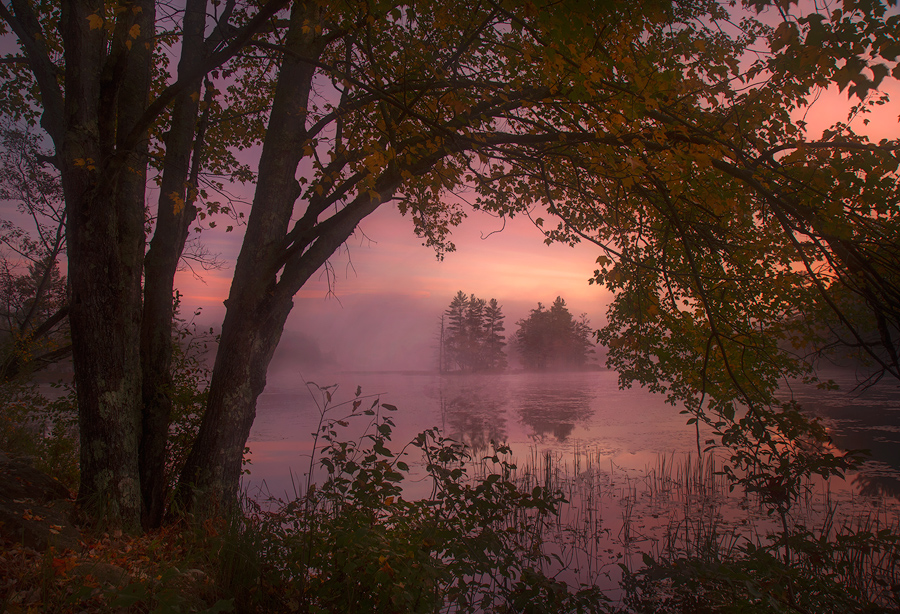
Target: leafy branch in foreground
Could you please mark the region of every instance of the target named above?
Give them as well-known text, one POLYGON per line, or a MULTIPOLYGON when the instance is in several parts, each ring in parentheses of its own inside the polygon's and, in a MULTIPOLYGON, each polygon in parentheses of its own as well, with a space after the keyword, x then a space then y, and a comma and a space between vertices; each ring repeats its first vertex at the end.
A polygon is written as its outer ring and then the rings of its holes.
POLYGON ((553 518, 563 497, 558 490, 540 487, 524 490, 515 483, 508 447, 496 445, 492 454, 480 460, 472 459, 467 448, 430 429, 417 437, 410 446, 421 452, 433 489, 430 497, 415 501, 405 500, 402 485, 414 473, 403 459, 411 452, 409 445, 397 453, 389 449, 395 407, 362 397, 358 391, 354 401, 325 407, 330 411, 351 407, 344 417, 323 420, 318 433, 326 445, 313 453, 323 473, 321 483, 311 482, 306 492, 287 502, 276 500, 253 505, 245 536, 261 554, 257 572, 268 589, 256 597, 276 601, 252 604, 257 608, 273 607, 310 612, 337 611, 379 611, 434 612, 449 609, 461 612, 499 611, 522 612, 539 605, 559 612, 606 611, 606 601, 597 590, 586 588, 573 594, 566 585, 547 575, 551 558, 542 548, 543 530, 553 518), (358 440, 339 439, 339 428, 361 421, 369 424, 358 440), (478 478, 469 472, 475 465, 484 472, 478 478))

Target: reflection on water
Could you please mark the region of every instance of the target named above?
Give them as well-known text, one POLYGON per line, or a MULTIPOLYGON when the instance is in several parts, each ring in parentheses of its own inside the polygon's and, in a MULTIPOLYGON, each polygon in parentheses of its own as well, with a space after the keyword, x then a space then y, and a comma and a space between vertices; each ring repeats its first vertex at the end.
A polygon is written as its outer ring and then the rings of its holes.
MULTIPOLYGON (((588 450, 626 468, 645 469, 660 454, 686 453, 696 449, 696 434, 676 407, 665 404, 659 396, 640 389, 618 390, 616 373, 604 372, 483 375, 458 375, 343 373, 318 379, 320 384, 340 384, 334 398, 351 401, 357 386, 366 394, 379 394, 382 401, 396 405, 394 440, 398 448, 426 429, 438 425, 445 435, 470 445, 476 455, 488 451, 491 440, 509 443, 517 456, 528 457, 532 452, 570 455, 575 450, 588 450)), ((845 392, 825 393, 810 387, 794 387, 792 392, 801 405, 823 419, 836 446, 842 449, 870 449, 873 457, 851 481, 862 493, 885 494, 900 498, 900 386, 887 382, 860 393, 852 392, 852 377, 841 373, 833 376, 845 392)), ((253 452, 251 481, 266 480, 273 491, 289 483, 289 468, 295 475, 307 469, 313 432, 317 429, 320 413, 316 401, 303 386, 293 383, 272 387, 260 397, 258 413, 249 444, 253 452)), ((339 407, 330 416, 339 418, 339 407)))
POLYGON ((504 442, 508 439, 505 399, 507 396, 505 382, 484 378, 473 378, 464 380, 460 377, 453 377, 440 382, 439 390, 440 411, 445 427, 445 435, 467 444, 476 454, 485 452, 489 449, 491 441, 504 442))
POLYGON ((591 404, 594 398, 589 389, 565 387, 548 390, 538 385, 530 385, 525 387, 514 401, 522 421, 533 429, 532 440, 538 443, 546 443, 548 435, 563 443, 572 433, 576 424, 586 424, 593 414, 591 404))
POLYGON ((862 495, 885 495, 900 498, 900 386, 893 380, 885 380, 866 389, 856 389, 857 382, 855 374, 849 371, 836 371, 826 374, 841 387, 838 393, 824 393, 810 386, 794 388, 793 394, 803 408, 820 418, 826 426, 834 444, 842 450, 866 450, 869 455, 860 472, 851 479, 862 495))
POLYGON ((449 436, 464 442, 478 452, 486 450, 491 441, 504 442, 509 440, 508 420, 512 420, 520 427, 525 427, 528 440, 536 445, 566 442, 578 424, 590 429, 590 419, 594 413, 592 405, 596 397, 596 389, 567 377, 553 378, 536 374, 529 377, 508 378, 491 376, 452 376, 442 378, 439 387, 440 410, 449 436))

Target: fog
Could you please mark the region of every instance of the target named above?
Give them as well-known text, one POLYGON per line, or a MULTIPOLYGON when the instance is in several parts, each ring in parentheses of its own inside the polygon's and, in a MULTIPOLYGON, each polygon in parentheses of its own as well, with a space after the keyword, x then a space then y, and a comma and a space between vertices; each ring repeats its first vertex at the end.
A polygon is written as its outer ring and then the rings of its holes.
MULTIPOLYGON (((336 297, 298 297, 269 370, 269 384, 296 382, 299 375, 308 380, 311 376, 346 371, 436 371, 441 317, 454 295, 418 294, 354 294, 336 297)), ((506 316, 505 331, 508 342, 517 329, 515 322, 526 317, 539 301, 548 306, 556 296, 509 299, 480 295, 484 299, 497 298, 506 316)), ((575 317, 586 311, 593 327, 600 326, 603 311, 600 305, 595 305, 593 314, 585 306, 568 302, 569 310, 575 317)))
MULTIPOLYGON (((475 211, 452 234, 457 249, 441 259, 416 236, 410 220, 401 216, 394 205, 382 207, 363 221, 362 227, 329 261, 329 266, 312 276, 294 298, 294 306, 269 371, 269 385, 297 381, 298 373, 308 380, 316 375, 349 371, 436 371, 441 316, 458 290, 488 300, 495 297, 504 309, 507 341, 516 330, 515 321, 525 318, 539 301, 548 307, 558 295, 564 297, 573 316, 587 313, 593 327, 602 325, 611 293, 604 288, 587 283, 596 267, 597 247, 586 243, 573 247, 561 244, 545 245, 543 235, 527 217, 504 220, 475 211)), ((217 228, 203 232, 203 242, 227 264, 222 270, 202 271, 197 277, 183 270, 175 282, 182 295, 183 314, 201 307, 201 315, 195 319, 205 327, 220 328, 225 311, 223 302, 228 293, 242 230, 239 226, 234 233, 226 233, 217 228)))

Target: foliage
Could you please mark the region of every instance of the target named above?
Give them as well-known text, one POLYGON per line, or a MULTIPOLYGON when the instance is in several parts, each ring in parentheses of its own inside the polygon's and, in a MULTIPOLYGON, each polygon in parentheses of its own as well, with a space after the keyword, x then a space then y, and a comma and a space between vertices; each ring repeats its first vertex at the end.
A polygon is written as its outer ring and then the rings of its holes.
POLYGON ((457 370, 474 372, 485 371, 502 371, 506 366, 504 327, 502 308, 494 297, 488 302, 473 295, 467 296, 460 290, 453 299, 445 313, 447 321, 446 328, 442 330, 441 357, 441 371, 457 370))
POLYGON ((40 391, 38 385, 30 382, 15 381, 0 384, 0 452, 13 456, 24 456, 30 458, 35 467, 55 477, 68 488, 75 489, 78 483, 78 458, 77 413, 73 389, 59 384, 54 385, 56 398, 50 399, 40 391))
POLYGON ((37 136, 6 122, 0 128, 0 198, 16 205, 16 214, 9 210, 0 221, 0 243, 3 247, 0 263, 0 341, 3 345, 0 376, 5 381, 22 374, 42 368, 66 356, 69 350, 65 319, 66 279, 58 267, 65 252, 65 213, 58 173, 46 161, 46 155, 37 136))
POLYGON ((508 447, 495 445, 493 453, 481 460, 472 459, 465 446, 440 436, 435 428, 423 433, 398 453, 389 449, 394 407, 360 395, 360 389, 351 403, 331 405, 332 387, 323 387, 323 420, 317 435, 326 443, 319 457, 314 450, 306 492, 291 501, 254 505, 244 535, 256 554, 250 575, 246 563, 234 571, 251 603, 238 603, 255 611, 350 612, 429 612, 444 611, 573 612, 606 611, 604 598, 591 589, 576 592, 543 573, 550 559, 541 546, 542 529, 553 519, 563 495, 549 488, 520 489, 512 478, 508 447), (402 485, 411 470, 403 459, 414 450, 422 452, 433 490, 429 498, 413 502, 404 498, 402 485), (361 420, 369 425, 359 440, 339 439, 339 428, 361 420), (350 406, 346 416, 334 419, 324 414, 350 406), (316 464, 325 472, 319 485, 312 479, 316 464), (469 473, 474 465, 485 471, 477 477, 469 473), (252 586, 260 586, 260 591, 247 591, 252 586))
POLYGON ((296 294, 375 209, 393 201, 440 257, 454 249, 449 232, 466 216, 465 202, 503 217, 531 213, 550 241, 592 241, 602 250, 594 280, 616 293, 601 336, 623 385, 644 384, 716 422, 745 408, 760 420, 755 427, 763 437, 770 432, 763 416, 778 416, 775 388, 785 378, 809 376, 812 359, 837 342, 865 353, 881 374, 900 376, 898 287, 897 144, 871 141, 853 131, 850 120, 885 102, 876 86, 897 75, 898 19, 891 2, 841 2, 838 8, 770 0, 623 3, 570 0, 393 3, 380 0, 231 2, 188 1, 172 10, 151 0, 0 3, 3 31, 20 49, 1 64, 3 114, 47 132, 63 182, 67 212, 72 334, 82 431, 96 446, 98 458, 84 457, 82 488, 86 498, 107 499, 123 524, 135 527, 141 506, 159 508, 170 414, 169 372, 173 277, 190 229, 217 224, 210 215, 234 208, 216 200, 222 177, 257 181, 199 436, 181 477, 188 503, 235 501, 241 456, 268 366, 296 294), (861 100, 848 119, 815 136, 797 117, 831 83, 861 100), (147 179, 156 172, 160 187, 152 225, 146 224, 147 179), (238 161, 238 151, 262 145, 257 174, 238 161), (116 262, 101 275, 91 265, 116 262))
POLYGON ((63 614, 104 614, 110 612, 149 614, 178 614, 186 612, 211 614, 234 611, 233 599, 221 597, 211 575, 216 566, 216 551, 221 545, 221 539, 213 532, 192 532, 184 527, 172 527, 136 538, 119 535, 82 533, 83 548, 79 552, 50 550, 39 553, 15 543, 3 542, 3 553, 0 557, 0 608, 9 613, 48 612, 63 614))
POLYGON ((657 561, 645 554, 643 568, 635 572, 624 568, 624 584, 626 610, 640 614, 685 612, 761 613, 816 612, 894 612, 898 606, 895 561, 900 552, 895 530, 886 529, 873 533, 862 529, 829 539, 823 535, 814 535, 812 531, 800 529, 789 534, 781 534, 762 547, 746 542, 725 558, 711 552, 709 557, 677 558, 657 561), (794 554, 786 559, 784 554, 788 549, 794 554))
MULTIPOLYGON (((210 377, 209 356, 210 349, 219 340, 212 329, 200 330, 195 321, 185 321, 178 318, 173 328, 172 387, 170 394, 172 401, 172 410, 167 453, 167 481, 170 487, 174 487, 196 437, 206 405, 210 377)), ((194 313, 194 317, 199 316, 199 310, 194 313)))
POLYGON ((532 310, 528 318, 519 321, 515 337, 517 350, 526 368, 544 370, 559 370, 584 367, 587 363, 590 355, 594 352, 591 337, 593 332, 584 313, 577 321, 567 309, 565 301, 558 296, 548 311, 540 302, 537 308, 532 310))
MULTIPOLYGON (((2 427, 0 431, 0 451, 11 455, 32 457, 36 467, 56 478, 72 490, 78 487, 78 456, 79 444, 76 397, 73 386, 61 383, 51 384, 52 400, 40 391, 40 385, 27 379, 20 378, 0 384, 0 407, 2 411, 2 427)), ((173 332, 176 339, 173 367, 173 410, 167 458, 167 478, 170 488, 175 486, 178 475, 198 431, 208 392, 210 370, 207 364, 209 345, 215 342, 213 331, 199 331, 195 323, 179 320, 173 332)))
MULTIPOLYGON (((81 552, 48 550, 44 555, 7 543, 0 555, 0 602, 8 611, 106 612, 372 612, 604 612, 622 614, 666 612, 894 612, 900 549, 896 528, 863 518, 842 528, 829 515, 819 529, 800 513, 782 532, 728 540, 732 547, 719 549, 715 523, 721 512, 710 513, 714 535, 682 550, 666 550, 637 568, 623 566, 622 601, 612 601, 599 587, 566 585, 556 574, 573 563, 567 554, 554 548, 561 534, 576 534, 595 521, 607 531, 613 508, 602 508, 595 499, 578 499, 572 516, 560 516, 565 489, 570 499, 611 489, 586 479, 592 466, 564 478, 548 465, 517 472, 508 447, 495 445, 485 458, 473 458, 468 448, 429 429, 400 451, 390 450, 394 408, 358 391, 348 403, 337 403, 335 386, 313 387, 322 397, 322 412, 316 440, 325 446, 313 451, 304 490, 291 500, 245 501, 247 514, 196 523, 182 523, 135 538, 120 534, 83 535, 81 552), (407 500, 403 487, 412 482, 431 484, 431 492, 420 500, 407 500), (590 519, 590 510, 603 509, 603 518, 590 519), (414 468, 420 454, 423 467, 414 468)), ((724 484, 711 465, 705 469, 685 470, 684 494, 716 490, 708 478, 724 484)), ((757 492, 760 503, 782 517, 798 504, 798 493, 757 492)), ((672 469, 660 468, 654 491, 672 487, 672 469)), ((609 551, 597 549, 599 534, 587 531, 588 551, 605 559, 609 551)), ((691 518, 696 500, 683 512, 691 518)))

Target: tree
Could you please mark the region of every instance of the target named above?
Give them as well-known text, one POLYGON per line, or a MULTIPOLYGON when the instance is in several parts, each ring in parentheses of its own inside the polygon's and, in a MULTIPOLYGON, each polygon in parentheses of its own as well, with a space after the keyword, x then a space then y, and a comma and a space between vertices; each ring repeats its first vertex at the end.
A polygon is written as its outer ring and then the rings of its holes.
POLYGON ((459 291, 444 314, 448 322, 443 349, 446 355, 444 362, 450 369, 454 365, 461 371, 495 371, 504 369, 506 365, 505 353, 502 348, 505 344, 502 308, 493 297, 489 302, 471 295, 459 291))
POLYGON ((502 312, 502 308, 495 298, 491 298, 485 309, 484 320, 486 369, 493 371, 502 371, 507 367, 507 361, 504 346, 506 345, 504 333, 505 329, 504 322, 505 317, 502 312))
POLYGON ((5 87, 0 109, 13 120, 44 128, 61 176, 67 223, 69 313, 82 442, 80 502, 96 516, 128 528, 160 522, 164 505, 165 446, 171 409, 170 378, 173 276, 191 224, 230 206, 211 201, 216 176, 257 182, 229 297, 203 422, 181 477, 178 500, 198 514, 235 503, 244 447, 269 365, 295 294, 374 209, 393 201, 440 256, 453 248, 448 232, 464 216, 463 201, 505 216, 541 208, 563 220, 547 240, 593 240, 606 251, 595 279, 620 291, 603 336, 624 378, 668 380, 679 397, 758 403, 781 375, 803 370, 778 352, 778 342, 806 329, 781 325, 781 315, 828 310, 886 372, 896 373, 896 216, 895 147, 869 143, 843 129, 810 143, 788 114, 830 79, 863 96, 886 75, 896 47, 897 20, 876 3, 847 4, 843 11, 791 17, 774 31, 746 14, 735 37, 724 35, 735 16, 713 2, 649 2, 635 7, 574 1, 393 4, 379 0, 306 1, 270 0, 260 5, 186 0, 182 11, 147 0, 40 2, 0 2, 0 17, 20 48, 0 65, 5 87), (881 335, 874 341, 863 338, 834 297, 839 286, 864 299, 881 335), (150 176, 160 184, 148 252, 145 210, 150 176), (236 150, 259 144, 263 148, 256 175, 236 158, 236 150), (746 62, 746 51, 764 36, 773 56, 746 62))
POLYGON ((557 297, 550 309, 546 310, 540 302, 527 318, 516 323, 519 327, 515 337, 519 353, 526 368, 541 370, 558 370, 584 367, 587 362, 589 354, 593 352, 591 340, 592 333, 585 315, 577 322, 568 310, 565 302, 561 297, 557 297))
POLYGON ((35 135, 7 125, 0 129, 0 198, 16 204, 16 212, 22 221, 7 219, 0 220, 0 240, 6 251, 0 259, 0 311, 4 349, 0 365, 0 381, 7 382, 25 373, 40 369, 68 355, 70 349, 66 329, 65 276, 60 274, 59 261, 65 252, 65 212, 58 176, 50 166, 40 161, 45 156, 35 135), (34 232, 22 227, 20 223, 27 223, 34 232))
POLYGON ((479 371, 485 369, 485 332, 483 328, 484 311, 486 306, 486 301, 476 297, 472 294, 469 298, 465 321, 465 327, 466 331, 462 354, 465 358, 465 364, 468 370, 479 371))
POLYGON ((460 290, 454 297, 445 313, 447 320, 447 326, 443 350, 447 357, 445 363, 449 371, 454 364, 461 368, 463 363, 460 359, 463 353, 467 335, 466 322, 466 314, 468 310, 469 300, 468 296, 460 290))
MULTIPOLYGON (((609 346, 608 364, 618 370, 623 387, 637 382, 686 405, 694 420, 707 422, 731 451, 732 478, 762 493, 774 479, 784 492, 797 493, 802 475, 839 473, 852 463, 828 453, 811 452, 828 437, 822 427, 806 419, 792 403, 786 382, 796 379, 815 381, 815 360, 830 351, 850 349, 871 364, 870 382, 884 376, 899 377, 900 267, 897 169, 900 147, 895 140, 874 142, 854 132, 849 121, 888 101, 875 89, 885 77, 900 78, 898 35, 900 16, 886 12, 886 3, 843 3, 839 11, 802 13, 810 7, 779 4, 780 22, 776 28, 757 27, 755 34, 767 40, 771 54, 740 66, 717 42, 714 52, 707 39, 691 41, 707 64, 685 63, 687 78, 705 91, 706 102, 683 107, 684 91, 660 80, 637 77, 639 113, 624 111, 615 122, 634 139, 629 147, 568 147, 542 151, 548 178, 540 182, 562 223, 547 233, 552 240, 595 242, 602 250, 594 280, 616 293, 599 339, 609 346), (828 85, 836 85, 858 99, 848 118, 813 139, 794 115, 828 85), (620 156, 618 163, 609 156, 614 149, 620 156)), ((650 75, 644 53, 635 56, 639 75, 650 75)), ((567 120, 574 125, 583 108, 567 120)), ((770 3, 753 2, 759 10, 770 3)))

